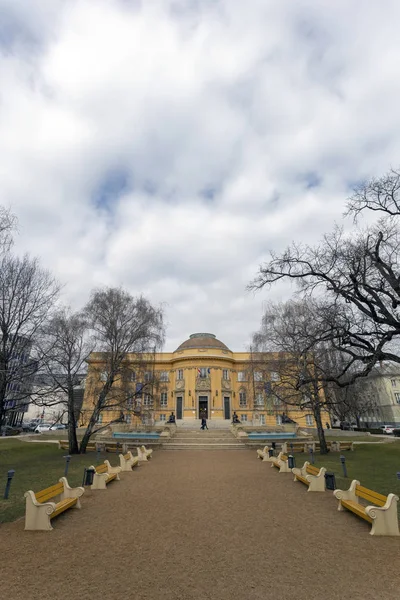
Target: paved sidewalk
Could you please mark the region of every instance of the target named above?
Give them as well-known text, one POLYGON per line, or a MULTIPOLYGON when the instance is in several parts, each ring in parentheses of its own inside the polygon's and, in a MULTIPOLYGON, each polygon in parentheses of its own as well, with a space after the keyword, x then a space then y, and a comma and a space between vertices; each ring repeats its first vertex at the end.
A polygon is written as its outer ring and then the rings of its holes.
POLYGON ((342 600, 347 597, 357 600, 396 599, 400 589, 400 538, 371 538, 367 524, 347 513, 337 513, 333 494, 308 494, 304 485, 293 482, 290 474, 280 474, 266 463, 256 460, 254 450, 245 451, 171 452, 155 451, 153 460, 131 473, 125 473, 105 491, 89 492, 83 497, 83 510, 71 510, 54 521, 53 532, 23 532, 23 520, 0 526, 1 554, 1 596, 13 600, 55 600, 67 598, 94 600, 134 599, 141 600, 314 600, 342 600))

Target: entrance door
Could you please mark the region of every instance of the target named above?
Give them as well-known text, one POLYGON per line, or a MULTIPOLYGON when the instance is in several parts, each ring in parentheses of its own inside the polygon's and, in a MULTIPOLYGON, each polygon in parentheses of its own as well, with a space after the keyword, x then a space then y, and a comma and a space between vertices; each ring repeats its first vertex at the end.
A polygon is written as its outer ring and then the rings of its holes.
POLYGON ((176 419, 180 419, 179 420, 183 418, 183 399, 180 395, 176 400, 176 419))
POLYGON ((230 412, 230 397, 224 397, 224 419, 230 420, 231 417, 230 412))
POLYGON ((200 419, 204 417, 208 419, 208 397, 206 396, 199 396, 199 417, 200 419))

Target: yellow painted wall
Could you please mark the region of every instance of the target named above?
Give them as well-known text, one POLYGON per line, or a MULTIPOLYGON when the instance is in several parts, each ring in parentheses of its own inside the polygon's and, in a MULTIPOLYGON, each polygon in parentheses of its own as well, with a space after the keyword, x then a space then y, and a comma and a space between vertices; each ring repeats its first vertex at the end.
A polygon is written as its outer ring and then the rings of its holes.
MULTIPOLYGON (((153 390, 153 404, 149 409, 155 420, 159 422, 161 414, 167 419, 173 410, 177 416, 177 398, 183 397, 182 415, 185 420, 199 418, 199 396, 208 397, 208 419, 224 419, 224 396, 230 399, 230 420, 235 410, 241 422, 247 415, 247 422, 272 426, 277 424, 277 414, 284 413, 303 427, 315 425, 314 419, 307 424, 306 416, 310 411, 304 412, 293 406, 277 406, 271 409, 271 404, 262 406, 255 407, 251 370, 258 370, 254 365, 254 356, 247 353, 237 353, 217 348, 181 349, 173 353, 159 353, 144 358, 142 366, 136 365, 136 355, 128 355, 127 359, 131 368, 137 372, 136 382, 128 384, 134 392, 136 383, 142 378, 144 370, 154 370, 157 382, 153 390), (198 377, 198 368, 210 368, 210 373, 205 380, 198 377), (247 406, 240 406, 239 399, 240 390, 246 391, 247 406), (162 391, 167 392, 167 406, 160 406, 160 395, 162 391), (168 382, 159 382, 160 371, 168 371, 168 382), (238 373, 241 371, 247 372, 247 381, 243 382, 238 381, 238 373), (178 380, 178 369, 183 369, 183 380, 178 380), (223 380, 223 370, 228 370, 229 380, 223 380)), ((92 354, 89 360, 89 367, 83 407, 83 423, 87 422, 87 417, 91 412, 96 392, 96 386, 101 385, 100 376, 105 364, 101 354, 92 354)), ((118 418, 121 409, 107 410, 102 413, 102 424, 118 418)), ((269 379, 268 367, 263 364, 263 381, 255 384, 255 388, 263 388, 264 382, 269 379)), ((134 425, 137 418, 128 410, 126 414, 134 425)), ((327 413, 322 424, 330 420, 327 413)), ((271 363, 276 355, 271 353, 271 363)), ((118 382, 115 388, 118 392, 118 382)), ((266 397, 264 392, 264 402, 266 397)))

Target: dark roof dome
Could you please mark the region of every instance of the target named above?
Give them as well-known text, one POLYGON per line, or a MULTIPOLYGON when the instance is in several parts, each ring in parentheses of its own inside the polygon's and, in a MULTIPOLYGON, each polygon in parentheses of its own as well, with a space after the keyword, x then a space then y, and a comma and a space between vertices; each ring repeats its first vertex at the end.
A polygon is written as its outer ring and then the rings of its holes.
POLYGON ((219 340, 218 340, 214 334, 208 333, 194 333, 185 341, 178 347, 176 351, 179 351, 189 349, 204 349, 202 348, 221 349, 229 352, 229 348, 219 340))

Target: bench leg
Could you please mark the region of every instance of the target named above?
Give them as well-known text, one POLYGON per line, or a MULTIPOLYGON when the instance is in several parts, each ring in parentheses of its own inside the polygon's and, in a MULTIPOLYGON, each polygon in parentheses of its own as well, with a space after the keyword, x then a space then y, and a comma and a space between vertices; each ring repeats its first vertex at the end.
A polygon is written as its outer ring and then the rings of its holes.
POLYGON ((399 498, 393 494, 389 494, 385 505, 381 507, 370 506, 366 507, 366 514, 373 519, 370 535, 393 536, 399 536, 399 531, 397 509, 397 503, 399 498))
POLYGON ((107 475, 106 473, 102 474, 95 473, 93 479, 93 484, 91 485, 91 489, 94 490, 103 490, 107 489, 106 483, 107 479, 107 475))
POLYGON ((37 502, 33 492, 29 491, 25 493, 26 502, 25 525, 25 530, 32 530, 49 531, 53 529, 51 525, 50 516, 55 510, 55 504, 51 502, 41 504, 37 502))

